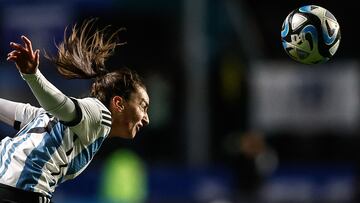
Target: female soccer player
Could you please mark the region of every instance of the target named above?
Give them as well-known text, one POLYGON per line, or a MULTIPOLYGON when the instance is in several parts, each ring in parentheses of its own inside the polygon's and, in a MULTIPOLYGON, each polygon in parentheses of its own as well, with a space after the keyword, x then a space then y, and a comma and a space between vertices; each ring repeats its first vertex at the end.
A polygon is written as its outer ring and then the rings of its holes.
POLYGON ((138 130, 149 123, 147 111, 149 104, 149 98, 144 84, 136 73, 128 69, 122 69, 111 72, 107 70, 104 64, 107 58, 113 54, 115 47, 120 44, 115 41, 116 31, 107 40, 104 35, 109 29, 97 30, 93 34, 88 34, 94 25, 94 20, 88 20, 80 27, 74 26, 70 35, 58 47, 58 56, 48 58, 56 64, 60 74, 67 78, 95 79, 92 85, 90 96, 80 99, 67 97, 47 80, 39 70, 39 50, 33 50, 31 41, 26 36, 21 36, 23 44, 11 42, 9 46, 13 49, 8 55, 7 60, 14 62, 22 77, 26 81, 42 108, 37 108, 26 104, 0 99, 0 120, 19 130, 15 137, 7 137, 0 141, 0 202, 25 203, 45 203, 50 202, 53 193, 58 185, 66 180, 75 178, 86 168, 98 150, 105 138, 117 136, 125 138, 134 138, 138 130))

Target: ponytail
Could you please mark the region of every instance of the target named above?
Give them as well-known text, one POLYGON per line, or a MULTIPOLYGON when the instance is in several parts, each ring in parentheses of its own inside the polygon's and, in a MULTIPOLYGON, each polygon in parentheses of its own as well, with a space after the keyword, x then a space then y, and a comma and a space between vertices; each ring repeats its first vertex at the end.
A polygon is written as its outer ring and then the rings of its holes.
POLYGON ((67 79, 84 79, 95 78, 109 73, 105 66, 105 62, 114 52, 116 47, 124 43, 118 43, 116 36, 118 32, 124 30, 124 28, 119 29, 111 34, 106 40, 105 38, 109 30, 109 25, 100 30, 96 29, 93 33, 93 29, 96 19, 91 19, 83 22, 83 24, 79 27, 75 24, 72 28, 69 38, 67 35, 67 28, 64 32, 64 41, 57 45, 58 54, 54 57, 50 57, 46 53, 45 57, 56 64, 58 72, 67 79))
POLYGON ((64 35, 64 41, 57 46, 58 54, 56 57, 49 57, 46 53, 45 57, 57 65, 58 72, 67 79, 84 79, 95 78, 90 91, 90 96, 99 99, 105 106, 109 107, 111 98, 117 94, 127 100, 129 99, 131 94, 141 88, 147 90, 140 76, 136 72, 125 67, 120 68, 115 71, 109 71, 105 66, 105 62, 114 52, 116 47, 125 43, 118 43, 115 37, 119 32, 125 29, 120 29, 113 33, 105 40, 105 34, 108 33, 108 26, 101 30, 95 30, 92 35, 88 34, 93 30, 95 19, 85 21, 79 28, 76 24, 72 29, 70 36, 66 38, 66 29, 64 35))

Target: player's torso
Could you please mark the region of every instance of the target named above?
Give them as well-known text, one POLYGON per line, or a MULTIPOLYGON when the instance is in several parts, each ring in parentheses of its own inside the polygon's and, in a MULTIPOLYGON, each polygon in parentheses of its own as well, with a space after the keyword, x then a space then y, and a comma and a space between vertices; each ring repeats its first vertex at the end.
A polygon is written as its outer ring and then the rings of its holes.
MULTIPOLYGON (((39 192, 48 196, 54 191, 57 184, 66 180, 76 177, 81 169, 75 162, 79 162, 77 157, 87 146, 83 146, 77 135, 71 132, 70 128, 64 125, 55 118, 45 113, 37 117, 28 124, 22 128, 14 138, 8 137, 2 140, 0 147, 0 183, 12 186, 29 191, 39 192), (67 174, 71 171, 71 175, 67 174)), ((82 167, 86 167, 90 161, 92 157, 88 159, 82 159, 82 167)))

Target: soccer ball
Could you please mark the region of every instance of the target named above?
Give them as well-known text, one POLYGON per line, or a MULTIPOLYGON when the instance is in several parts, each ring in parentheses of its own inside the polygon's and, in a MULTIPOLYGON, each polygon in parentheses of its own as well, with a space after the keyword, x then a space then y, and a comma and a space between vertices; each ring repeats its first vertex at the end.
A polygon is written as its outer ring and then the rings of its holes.
POLYGON ((288 15, 283 23, 281 32, 282 44, 285 51, 292 59, 305 64, 312 64, 323 63, 329 60, 335 53, 338 49, 341 37, 340 34, 340 26, 336 19, 327 9, 314 5, 307 5, 294 10, 288 15))

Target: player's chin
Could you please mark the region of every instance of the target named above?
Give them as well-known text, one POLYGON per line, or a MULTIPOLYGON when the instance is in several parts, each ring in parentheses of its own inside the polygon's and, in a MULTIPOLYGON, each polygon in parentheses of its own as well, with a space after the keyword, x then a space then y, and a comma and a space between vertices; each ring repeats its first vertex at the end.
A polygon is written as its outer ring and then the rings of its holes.
POLYGON ((129 138, 130 139, 134 139, 137 133, 137 132, 136 128, 134 128, 129 135, 128 139, 129 138))
POLYGON ((134 127, 130 129, 129 130, 126 136, 124 136, 124 138, 129 139, 134 139, 136 135, 140 129, 141 128, 135 127, 134 127))

